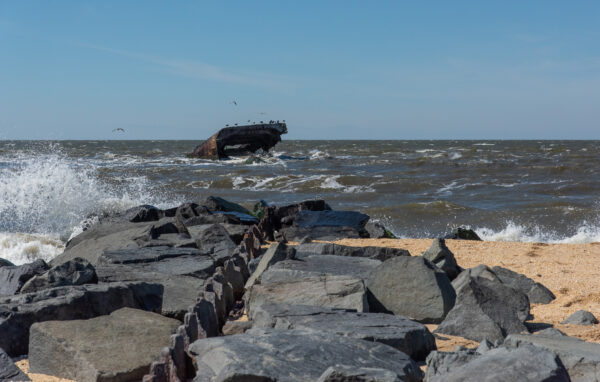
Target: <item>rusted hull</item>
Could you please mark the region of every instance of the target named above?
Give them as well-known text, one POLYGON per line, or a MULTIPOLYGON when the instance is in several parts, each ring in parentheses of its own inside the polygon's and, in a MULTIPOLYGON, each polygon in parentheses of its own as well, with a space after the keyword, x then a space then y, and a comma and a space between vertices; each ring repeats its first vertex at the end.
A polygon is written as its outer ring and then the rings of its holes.
POLYGON ((261 149, 266 152, 281 141, 281 135, 287 133, 287 128, 285 123, 270 123, 262 124, 228 127, 220 130, 195 149, 189 156, 210 159, 222 159, 237 155, 242 155, 255 152, 261 149))

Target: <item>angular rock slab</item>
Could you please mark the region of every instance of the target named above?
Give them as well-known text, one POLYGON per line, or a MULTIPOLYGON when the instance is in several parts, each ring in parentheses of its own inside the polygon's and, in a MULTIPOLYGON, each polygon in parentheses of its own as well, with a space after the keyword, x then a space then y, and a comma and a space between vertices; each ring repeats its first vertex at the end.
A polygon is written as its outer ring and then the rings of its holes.
POLYGON ((343 336, 382 343, 393 347, 405 353, 415 360, 423 360, 431 351, 436 349, 435 339, 428 329, 423 325, 403 317, 378 313, 360 313, 314 306, 281 304, 265 304, 254 309, 251 317, 252 328, 301 329, 318 331, 326 333, 333 333, 343 336))
POLYGON ((394 372, 401 381, 421 381, 423 374, 413 360, 405 354, 389 346, 325 333, 297 330, 262 330, 252 329, 244 334, 199 340, 191 344, 189 350, 194 357, 198 366, 198 371, 194 382, 249 381, 272 381, 285 382, 316 381, 329 367, 343 364, 361 367, 384 369, 394 372))
POLYGON ((262 274, 271 266, 278 262, 294 257, 295 253, 292 248, 283 243, 275 243, 270 246, 263 256, 262 255, 256 268, 252 273, 246 282, 245 287, 247 289, 251 287, 256 283, 260 283, 262 274))
POLYGON ((266 303, 282 303, 319 306, 335 308, 350 309, 360 312, 368 312, 368 305, 365 285, 362 280, 349 276, 338 276, 328 275, 324 276, 303 278, 288 282, 253 285, 245 294, 246 308, 249 315, 254 308, 266 303))
POLYGON ((301 244, 296 247, 297 253, 297 257, 301 257, 305 254, 310 255, 332 255, 339 256, 362 257, 383 261, 399 256, 410 256, 410 252, 404 249, 372 246, 362 247, 355 247, 329 243, 308 243, 304 244, 301 244))
POLYGON ((30 293, 45 289, 56 287, 72 285, 95 284, 98 280, 94 267, 84 259, 80 258, 76 258, 54 267, 44 273, 33 277, 26 282, 21 289, 19 293, 30 293))
POLYGON ((561 322, 563 324, 586 325, 594 325, 599 323, 597 319, 591 312, 583 310, 579 310, 574 313, 561 322))
POLYGON ((448 276, 450 280, 454 280, 462 270, 458 265, 452 252, 448 248, 445 243, 445 240, 441 238, 436 238, 431 245, 422 255, 422 256, 443 270, 448 276))
POLYGON ((547 288, 543 285, 523 275, 502 267, 496 266, 491 269, 503 283, 515 289, 519 290, 527 295, 531 303, 535 303, 548 304, 556 298, 554 294, 547 288))
POLYGON ((140 381, 148 371, 150 366, 160 353, 162 348, 169 345, 170 337, 181 323, 176 320, 164 317, 158 314, 130 308, 123 308, 108 315, 85 320, 61 321, 48 321, 32 325, 29 344, 29 360, 31 372, 51 375, 83 382, 100 382, 140 381))
POLYGON ((402 381, 397 374, 389 370, 377 368, 358 367, 342 365, 335 365, 337 366, 330 367, 325 371, 317 381, 318 382, 400 382, 402 381))
POLYGON ((124 283, 94 284, 80 286, 71 286, 48 289, 38 292, 19 295, 8 298, 0 298, 0 345, 11 357, 28 354, 29 330, 33 323, 52 320, 66 320, 85 319, 107 314, 124 307, 129 307, 158 312, 161 311, 163 287, 158 284, 139 282, 124 283))
POLYGON ((26 375, 14 364, 12 359, 8 356, 4 350, 0 348, 0 382, 5 382, 30 381, 30 378, 26 375))
POLYGON ((422 257, 416 257, 400 256, 383 262, 371 272, 367 285, 370 293, 369 302, 372 311, 389 311, 399 315, 406 316, 422 323, 438 323, 442 321, 454 305, 456 294, 445 272, 438 268, 422 257))
POLYGON ((463 365, 453 368, 447 373, 432 374, 428 372, 426 382, 470 382, 503 381, 538 382, 571 382, 568 373, 556 355, 532 345, 528 345, 515 350, 502 348, 493 349, 463 365))
POLYGON ((17 294, 26 282, 33 277, 42 274, 48 270, 48 266, 43 260, 39 259, 31 263, 18 266, 8 266, 0 267, 0 295, 12 295, 17 294))
POLYGON ((508 348, 520 348, 532 344, 539 348, 552 352, 558 356, 567 370, 572 382, 577 382, 600 381, 600 344, 582 341, 580 339, 567 336, 551 336, 520 334, 511 334, 505 339, 504 346, 508 348))
POLYGON ((455 305, 435 331, 436 333, 440 333, 459 336, 478 341, 486 339, 493 342, 502 340, 507 334, 527 332, 524 322, 529 317, 529 300, 525 294, 502 283, 492 270, 485 266, 479 266, 464 271, 452 282, 457 294, 455 305))

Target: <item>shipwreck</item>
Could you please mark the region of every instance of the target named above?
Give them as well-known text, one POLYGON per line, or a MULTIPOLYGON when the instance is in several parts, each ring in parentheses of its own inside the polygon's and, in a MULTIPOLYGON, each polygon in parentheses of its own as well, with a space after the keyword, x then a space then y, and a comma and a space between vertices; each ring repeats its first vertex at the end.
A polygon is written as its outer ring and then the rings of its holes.
POLYGON ((196 147, 193 152, 189 155, 193 157, 209 159, 226 159, 232 156, 242 155, 255 153, 260 150, 267 152, 281 140, 281 135, 287 133, 286 122, 271 121, 268 123, 263 123, 248 125, 226 127, 220 130, 201 144, 196 147))

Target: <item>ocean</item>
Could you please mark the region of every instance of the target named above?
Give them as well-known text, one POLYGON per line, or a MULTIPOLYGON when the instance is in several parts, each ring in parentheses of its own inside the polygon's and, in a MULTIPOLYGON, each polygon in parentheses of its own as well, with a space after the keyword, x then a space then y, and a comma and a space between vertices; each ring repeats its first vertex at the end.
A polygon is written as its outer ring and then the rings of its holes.
POLYGON ((174 206, 186 201, 201 201, 208 196, 215 195, 249 206, 262 199, 271 204, 282 205, 308 199, 323 198, 335 209, 361 211, 382 223, 398 237, 438 237, 458 226, 472 227, 485 240, 560 243, 583 243, 600 241, 600 141, 310 141, 286 140, 277 145, 269 155, 223 161, 213 161, 189 158, 185 155, 194 149, 199 141, 0 141, 0 256, 20 265, 38 258, 48 260, 62 252, 66 241, 99 215, 123 210, 141 204, 152 204, 162 208, 174 206))

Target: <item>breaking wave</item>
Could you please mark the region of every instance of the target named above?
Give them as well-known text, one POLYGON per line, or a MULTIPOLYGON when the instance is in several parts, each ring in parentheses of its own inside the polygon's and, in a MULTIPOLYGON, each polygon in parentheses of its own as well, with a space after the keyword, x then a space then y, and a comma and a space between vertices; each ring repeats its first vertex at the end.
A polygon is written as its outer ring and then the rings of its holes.
POLYGON ((584 222, 570 235, 561 234, 556 232, 545 230, 536 225, 528 226, 518 224, 512 221, 508 221, 506 226, 500 230, 496 230, 485 227, 476 227, 475 230, 482 239, 486 241, 530 242, 558 243, 573 244, 581 244, 595 242, 600 242, 600 225, 592 224, 584 222))

